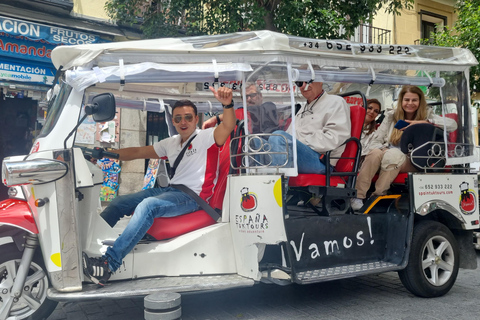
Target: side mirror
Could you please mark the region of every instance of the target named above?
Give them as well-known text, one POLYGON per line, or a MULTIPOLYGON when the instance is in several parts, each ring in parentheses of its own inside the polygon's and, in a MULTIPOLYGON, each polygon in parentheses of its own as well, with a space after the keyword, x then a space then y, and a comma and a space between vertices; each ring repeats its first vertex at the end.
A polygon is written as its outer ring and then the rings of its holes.
POLYGON ((94 122, 105 122, 114 119, 115 115, 115 111, 116 107, 114 95, 110 93, 105 93, 94 96, 91 104, 85 106, 85 113, 88 115, 93 115, 94 122))

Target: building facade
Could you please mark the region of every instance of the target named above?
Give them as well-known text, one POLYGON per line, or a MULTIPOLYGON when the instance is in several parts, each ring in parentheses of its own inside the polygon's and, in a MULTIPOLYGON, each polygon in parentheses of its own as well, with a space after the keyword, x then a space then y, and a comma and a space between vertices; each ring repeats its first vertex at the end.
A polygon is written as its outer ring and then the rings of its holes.
MULTIPOLYGON (((0 0, 0 161, 6 156, 27 154, 31 148, 33 140, 42 127, 47 109, 46 94, 54 82, 56 71, 50 60, 51 52, 56 46, 97 43, 141 38, 140 31, 130 28, 119 27, 109 21, 103 7, 106 0, 0 0)), ((2 183, 0 187, 0 198, 6 198, 6 192, 2 183)))
MULTIPOLYGON (((416 0, 411 9, 402 10, 400 15, 396 16, 380 11, 376 16, 371 26, 392 32, 390 44, 413 44, 428 43, 432 33, 436 31, 437 28, 441 28, 447 26, 452 27, 457 18, 454 8, 456 2, 453 0, 416 0)), ((378 37, 372 41, 378 41, 378 37)))

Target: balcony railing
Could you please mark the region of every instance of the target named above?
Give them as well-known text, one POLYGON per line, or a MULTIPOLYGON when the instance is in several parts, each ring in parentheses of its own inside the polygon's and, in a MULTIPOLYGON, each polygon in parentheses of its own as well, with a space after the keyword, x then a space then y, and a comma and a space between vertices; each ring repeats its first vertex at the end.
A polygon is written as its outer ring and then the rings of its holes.
POLYGON ((370 25, 362 24, 356 28, 354 34, 351 38, 352 41, 364 43, 381 44, 391 44, 391 35, 392 31, 391 30, 374 27, 370 25))

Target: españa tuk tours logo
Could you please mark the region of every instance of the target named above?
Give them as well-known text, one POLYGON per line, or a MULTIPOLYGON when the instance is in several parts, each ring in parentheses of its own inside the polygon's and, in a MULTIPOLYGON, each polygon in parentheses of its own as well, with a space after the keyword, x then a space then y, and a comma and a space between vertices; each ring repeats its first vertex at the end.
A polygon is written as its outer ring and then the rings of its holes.
POLYGON ((460 209, 463 214, 469 215, 474 213, 476 208, 476 201, 477 203, 475 192, 471 189, 469 189, 469 185, 467 182, 463 182, 459 185, 460 189, 460 194, 459 205, 460 209))
POLYGON ((242 210, 245 214, 236 215, 235 222, 239 231, 245 233, 263 233, 268 227, 269 220, 265 214, 255 213, 252 212, 256 209, 258 204, 257 200, 257 196, 255 193, 249 192, 249 188, 245 187, 240 190, 241 196, 241 201, 240 206, 242 210), (251 212, 249 215, 247 212, 251 212))
POLYGON ((240 190, 241 194, 241 209, 245 212, 249 212, 255 210, 257 207, 257 198, 255 194, 250 192, 248 188, 245 187, 240 190))

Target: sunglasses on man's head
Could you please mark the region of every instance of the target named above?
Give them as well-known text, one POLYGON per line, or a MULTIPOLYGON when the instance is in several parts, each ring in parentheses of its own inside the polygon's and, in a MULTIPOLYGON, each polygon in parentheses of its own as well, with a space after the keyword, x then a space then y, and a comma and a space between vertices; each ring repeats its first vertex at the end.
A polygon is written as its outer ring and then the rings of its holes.
POLYGON ((186 122, 192 122, 194 118, 195 117, 191 114, 186 114, 186 115, 182 117, 182 115, 177 115, 173 117, 173 121, 178 124, 179 123, 181 122, 183 118, 184 118, 186 122))

